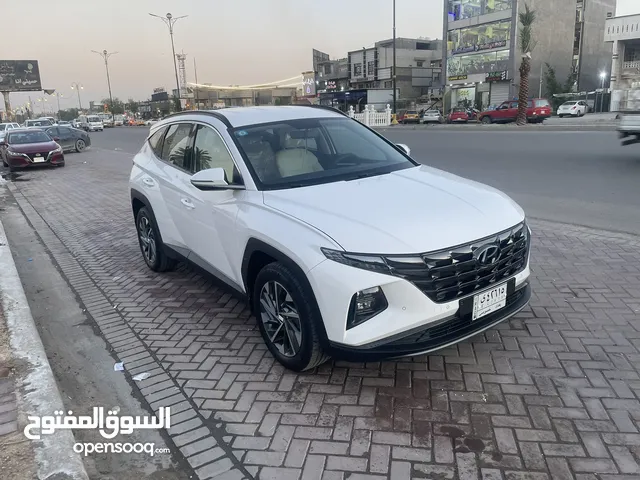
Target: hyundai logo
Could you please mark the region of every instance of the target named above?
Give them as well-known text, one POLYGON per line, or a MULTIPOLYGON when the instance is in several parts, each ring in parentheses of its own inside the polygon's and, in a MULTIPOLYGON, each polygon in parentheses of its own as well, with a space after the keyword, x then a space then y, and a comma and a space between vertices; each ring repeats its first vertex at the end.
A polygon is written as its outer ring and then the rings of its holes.
POLYGON ((478 263, 482 265, 491 265, 497 262, 500 256, 501 251, 498 245, 493 244, 489 244, 481 247, 477 249, 474 255, 478 263))

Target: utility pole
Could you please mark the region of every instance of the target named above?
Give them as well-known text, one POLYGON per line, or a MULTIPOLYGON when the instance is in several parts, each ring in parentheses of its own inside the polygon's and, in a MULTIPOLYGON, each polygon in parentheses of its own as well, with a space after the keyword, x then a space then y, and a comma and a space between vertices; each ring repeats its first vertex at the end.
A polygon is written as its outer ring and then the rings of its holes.
POLYGON ((79 110, 83 110, 82 109, 80 94, 80 90, 84 87, 76 82, 75 82, 71 84, 71 88, 76 90, 78 99, 79 110))
POLYGON ((114 115, 114 107, 111 88, 110 81, 108 62, 109 57, 119 52, 113 52, 109 53, 106 49, 101 52, 92 50, 92 52, 97 54, 101 56, 104 60, 105 64, 109 95, 110 100, 110 104, 111 114, 114 115))
POLYGON ((197 110, 198 108, 198 102, 199 98, 198 91, 198 83, 197 72, 196 59, 195 56, 193 60, 194 62, 194 71, 195 83, 194 92, 195 106, 197 110))
POLYGON ((543 78, 543 64, 541 64, 540 71, 539 89, 539 93, 538 98, 542 98, 542 94, 543 78))
POLYGON ((392 76, 393 96, 393 100, 392 113, 396 114, 397 91, 396 74, 396 0, 393 0, 393 61, 392 76))
POLYGON ((165 17, 149 13, 149 15, 154 17, 159 18, 168 26, 171 40, 172 52, 176 84, 178 96, 178 101, 176 106, 176 110, 179 111, 181 110, 180 97, 180 85, 178 75, 178 71, 177 67, 175 50, 173 32, 173 27, 178 20, 187 17, 187 15, 182 16, 178 17, 173 17, 171 13, 167 13, 165 17))

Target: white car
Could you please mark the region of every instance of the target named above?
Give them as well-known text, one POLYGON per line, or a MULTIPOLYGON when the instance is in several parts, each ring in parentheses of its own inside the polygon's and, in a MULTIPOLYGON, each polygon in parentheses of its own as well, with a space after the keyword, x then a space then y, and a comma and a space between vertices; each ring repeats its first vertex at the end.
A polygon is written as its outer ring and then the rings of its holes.
POLYGON ((559 106, 557 111, 557 115, 561 118, 565 116, 583 117, 588 111, 589 108, 587 103, 583 99, 578 101, 568 101, 559 106))
POLYGON ((331 356, 361 361, 426 353, 463 340, 489 328, 519 312, 530 301, 529 270, 530 233, 522 209, 506 195, 490 187, 423 165, 410 158, 408 147, 393 144, 369 128, 330 108, 317 106, 241 107, 207 112, 183 112, 166 117, 151 128, 150 135, 135 158, 130 178, 131 199, 140 248, 148 267, 157 272, 171 269, 177 260, 186 259, 218 277, 247 299, 269 351, 285 366, 296 371, 311 369, 331 356))
POLYGON ((427 124, 430 123, 444 123, 444 118, 441 114, 439 110, 427 110, 423 115, 421 121, 421 123, 427 124))
POLYGON ((19 124, 17 123, 9 122, 5 122, 7 123, 0 123, 0 140, 1 142, 9 131, 14 129, 21 128, 19 124))

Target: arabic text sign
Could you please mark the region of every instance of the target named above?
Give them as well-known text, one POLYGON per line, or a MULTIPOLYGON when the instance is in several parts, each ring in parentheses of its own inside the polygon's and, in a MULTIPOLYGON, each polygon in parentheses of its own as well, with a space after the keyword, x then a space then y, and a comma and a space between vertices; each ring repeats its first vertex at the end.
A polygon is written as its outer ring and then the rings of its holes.
POLYGON ((34 60, 0 60, 0 91, 38 91, 42 90, 38 61, 34 60))
POLYGON ((24 430, 25 436, 31 440, 39 440, 42 435, 52 434, 57 430, 72 429, 97 429, 103 438, 112 439, 119 434, 128 435, 139 429, 153 429, 158 430, 163 428, 170 429, 170 407, 160 407, 158 417, 136 416, 117 416, 118 410, 109 410, 105 416, 104 407, 93 407, 93 416, 73 416, 72 410, 65 416, 63 411, 56 411, 53 416, 27 416, 29 423, 24 430), (33 433, 32 428, 40 431, 33 433))

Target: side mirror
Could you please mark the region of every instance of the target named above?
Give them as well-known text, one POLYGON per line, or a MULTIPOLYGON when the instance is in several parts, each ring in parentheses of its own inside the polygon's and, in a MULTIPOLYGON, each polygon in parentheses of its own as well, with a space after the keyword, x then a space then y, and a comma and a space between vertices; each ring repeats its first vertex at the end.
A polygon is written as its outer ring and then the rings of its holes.
POLYGON ((52 139, 56 142, 59 142, 60 140, 60 138, 59 137, 55 137, 52 139))
POLYGON ((410 155, 411 152, 409 147, 405 144, 396 144, 396 146, 402 150, 407 156, 411 156, 410 155))
POLYGON ((226 179, 226 175, 223 168, 217 167, 218 168, 213 168, 202 170, 194 174, 190 179, 191 184, 195 187, 203 191, 214 190, 242 190, 246 188, 242 185, 229 185, 226 179))

